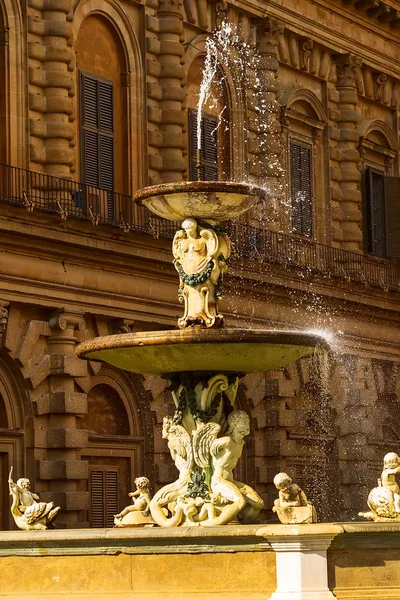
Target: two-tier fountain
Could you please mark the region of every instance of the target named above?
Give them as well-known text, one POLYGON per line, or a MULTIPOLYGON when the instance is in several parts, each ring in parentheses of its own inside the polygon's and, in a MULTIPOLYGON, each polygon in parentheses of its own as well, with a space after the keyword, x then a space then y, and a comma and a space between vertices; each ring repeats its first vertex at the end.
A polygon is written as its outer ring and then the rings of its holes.
POLYGON ((185 182, 158 185, 142 189, 135 196, 135 201, 161 217, 182 223, 173 240, 174 265, 179 275, 179 299, 184 305, 184 314, 178 321, 179 330, 123 334, 100 337, 80 344, 76 350, 78 357, 106 362, 130 372, 157 375, 171 380, 175 411, 173 417, 164 417, 163 434, 179 473, 178 479, 159 490, 150 502, 151 516, 159 526, 197 525, 201 526, 222 525, 234 521, 253 522, 263 507, 263 501, 256 491, 245 483, 234 480, 233 471, 242 453, 245 438, 249 433, 249 416, 243 411, 235 409, 235 399, 240 378, 246 374, 279 369, 300 358, 327 347, 326 339, 316 334, 286 330, 258 330, 223 327, 224 316, 218 312, 218 302, 223 294, 223 280, 231 250, 229 240, 220 223, 239 216, 264 197, 263 189, 251 185, 225 182, 185 182))

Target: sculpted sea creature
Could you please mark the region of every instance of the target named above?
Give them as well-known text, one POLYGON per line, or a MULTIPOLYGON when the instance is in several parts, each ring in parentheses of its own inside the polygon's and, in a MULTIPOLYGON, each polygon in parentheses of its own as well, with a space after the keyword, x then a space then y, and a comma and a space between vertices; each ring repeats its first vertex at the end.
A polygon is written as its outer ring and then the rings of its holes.
POLYGON ((179 525, 182 519, 183 513, 182 507, 177 506, 175 512, 171 517, 167 517, 167 508, 169 504, 175 503, 178 498, 185 495, 187 491, 188 485, 191 480, 191 474, 194 464, 192 446, 190 436, 182 426, 174 423, 172 417, 164 417, 163 424, 162 437, 168 440, 168 447, 179 473, 178 479, 174 482, 165 486, 158 491, 150 502, 150 509, 152 517, 157 524, 164 527, 171 527, 179 525))
POLYGON ((381 476, 378 480, 378 487, 373 488, 369 494, 367 502, 371 512, 360 512, 359 515, 369 520, 378 521, 400 521, 400 491, 399 486, 396 480, 396 475, 400 473, 400 458, 396 453, 390 452, 385 455, 383 468, 381 476))
POLYGON ((53 502, 48 503, 39 501, 39 496, 30 491, 30 481, 26 478, 21 478, 15 483, 12 479, 12 474, 13 468, 11 467, 8 481, 10 493, 12 497, 11 513, 18 528, 25 530, 46 530, 52 523, 60 510, 60 507, 55 507, 53 502))

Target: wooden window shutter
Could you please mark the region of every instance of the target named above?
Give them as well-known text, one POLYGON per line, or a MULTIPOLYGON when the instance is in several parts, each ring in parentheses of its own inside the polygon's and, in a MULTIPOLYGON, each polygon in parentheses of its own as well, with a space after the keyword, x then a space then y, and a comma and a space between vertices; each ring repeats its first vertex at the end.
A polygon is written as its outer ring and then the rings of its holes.
POLYGON ((383 173, 367 167, 366 175, 367 216, 368 242, 368 251, 377 256, 386 256, 386 227, 385 194, 385 177, 383 173))
POLYGON ((118 469, 108 468, 97 467, 90 470, 90 486, 91 508, 91 527, 114 527, 114 515, 118 513, 118 469))
POLYGON ((400 177, 385 177, 386 220, 387 228, 387 256, 393 258, 400 258, 400 177))
POLYGON ((188 129, 189 139, 189 175, 191 180, 213 181, 218 180, 218 145, 217 126, 218 122, 217 118, 211 115, 202 114, 201 131, 201 142, 200 173, 197 164, 197 110, 193 109, 189 109, 189 125, 188 129))
POLYGON ((312 221, 313 217, 312 204, 312 148, 293 142, 290 143, 290 171, 291 193, 292 221, 292 228, 293 232, 304 236, 311 237, 313 232, 312 221))
POLYGON ((114 219, 114 121, 113 82, 104 80, 94 76, 80 72, 81 126, 81 166, 83 183, 95 187, 107 190, 107 213, 108 218, 114 219))

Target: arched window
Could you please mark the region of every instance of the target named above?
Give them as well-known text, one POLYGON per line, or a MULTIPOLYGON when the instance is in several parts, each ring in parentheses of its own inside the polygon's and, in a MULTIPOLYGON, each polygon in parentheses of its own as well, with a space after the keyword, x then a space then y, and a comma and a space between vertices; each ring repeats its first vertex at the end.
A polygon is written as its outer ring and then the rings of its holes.
POLYGON ((326 215, 327 208, 324 202, 325 195, 325 169, 323 151, 322 134, 327 120, 321 103, 315 95, 307 90, 290 90, 282 93, 279 99, 282 105, 282 109, 286 142, 286 169, 288 180, 286 209, 282 215, 282 220, 287 226, 289 231, 299 235, 324 241, 328 225, 326 215))
POLYGON ((133 482, 136 477, 149 474, 145 472, 145 441, 142 409, 136 399, 136 392, 130 378, 115 372, 112 368, 104 367, 94 379, 93 386, 88 393, 88 413, 79 421, 79 427, 88 431, 88 448, 82 451, 81 458, 89 462, 89 478, 88 489, 90 498, 89 519, 90 527, 114 527, 114 515, 129 503, 128 493, 132 491, 133 482))
POLYGON ((127 87, 129 79, 123 46, 115 29, 108 20, 97 14, 90 14, 83 22, 80 28, 76 43, 78 78, 77 86, 79 99, 79 128, 77 135, 80 158, 77 173, 80 180, 88 186, 92 186, 85 196, 77 194, 76 203, 81 206, 86 202, 94 214, 110 220, 118 220, 120 207, 116 205, 115 191, 126 195, 130 192, 128 163, 129 159, 128 115, 127 110, 127 87))
POLYGON ((400 257, 400 179, 394 176, 398 147, 396 139, 390 127, 383 120, 363 121, 358 127, 359 139, 359 149, 362 161, 361 166, 363 173, 362 185, 363 197, 363 224, 364 246, 366 251, 374 255, 384 257, 400 257))
MULTIPOLYGON (((192 180, 228 180, 230 175, 230 157, 229 122, 230 122, 228 97, 225 84, 214 81, 211 87, 210 100, 203 106, 201 129, 201 146, 199 168, 197 164, 198 160, 197 153, 197 110, 200 88, 204 66, 204 56, 198 56, 191 64, 188 71, 185 89, 186 93, 186 102, 188 109, 188 177, 192 180)), ((221 82, 222 75, 218 78, 221 82)))

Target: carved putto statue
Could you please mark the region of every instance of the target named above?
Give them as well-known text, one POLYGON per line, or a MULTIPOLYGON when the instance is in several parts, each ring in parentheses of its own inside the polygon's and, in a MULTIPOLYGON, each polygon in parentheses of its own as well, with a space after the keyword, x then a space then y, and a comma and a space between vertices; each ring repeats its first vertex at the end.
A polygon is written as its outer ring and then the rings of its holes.
POLYGON ((54 507, 54 502, 47 503, 39 501, 39 496, 30 491, 30 481, 26 478, 19 478, 16 484, 12 479, 12 474, 13 468, 11 467, 8 481, 10 493, 12 497, 11 513, 18 528, 25 530, 46 530, 53 522, 61 508, 59 507, 54 507))
POLYGON ((359 515, 369 520, 380 522, 400 522, 400 491, 399 486, 396 480, 396 475, 400 473, 400 458, 395 452, 391 452, 385 455, 383 469, 381 476, 378 480, 378 486, 372 489, 368 497, 369 512, 360 512, 359 515))
POLYGON ((121 512, 114 516, 114 522, 116 527, 125 527, 149 525, 155 524, 150 515, 150 506, 151 496, 149 490, 150 483, 148 478, 144 477, 138 477, 134 482, 137 489, 135 492, 128 493, 130 498, 131 496, 133 504, 124 508, 121 512))
POLYGON ((185 308, 183 317, 177 321, 180 328, 196 325, 207 327, 220 327, 223 322, 223 316, 217 313, 217 300, 223 296, 223 276, 227 269, 227 260, 230 255, 230 242, 225 233, 217 233, 210 225, 202 226, 193 218, 188 218, 182 224, 182 229, 177 231, 174 237, 173 246, 174 265, 178 272, 180 280, 179 297, 185 308))
POLYGON ((272 509, 277 515, 281 523, 286 524, 296 524, 313 523, 317 522, 316 510, 312 504, 308 502, 306 495, 300 487, 292 481, 291 477, 285 473, 281 472, 274 477, 274 485, 279 491, 279 497, 274 501, 274 505, 272 509))
POLYGON ((249 416, 243 411, 231 411, 227 418, 225 435, 218 437, 222 426, 214 422, 198 422, 191 436, 180 424, 175 423, 173 418, 168 417, 164 419, 163 437, 168 439, 168 444, 172 457, 179 472, 179 478, 173 483, 164 486, 154 497, 150 503, 150 508, 154 521, 161 526, 168 527, 180 525, 197 526, 211 526, 225 524, 240 516, 243 521, 255 520, 263 506, 263 500, 250 486, 234 480, 233 471, 242 453, 245 438, 249 433, 249 416))

